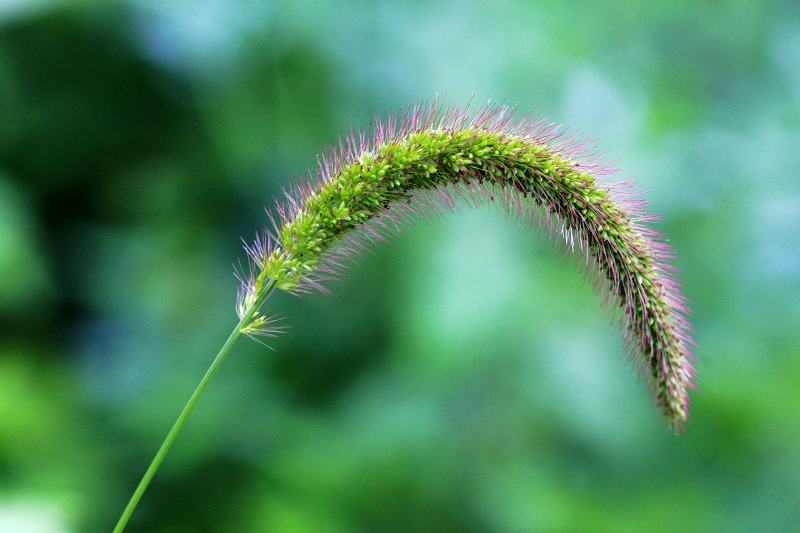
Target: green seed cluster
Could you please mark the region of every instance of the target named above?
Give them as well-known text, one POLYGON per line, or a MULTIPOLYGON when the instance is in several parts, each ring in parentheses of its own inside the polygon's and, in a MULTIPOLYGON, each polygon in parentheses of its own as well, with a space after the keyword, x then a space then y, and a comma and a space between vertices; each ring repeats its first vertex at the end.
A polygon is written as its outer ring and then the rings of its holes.
POLYGON ((314 272, 324 254, 347 234, 384 213, 396 202, 410 200, 415 191, 438 189, 449 185, 475 182, 510 188, 523 197, 557 216, 570 231, 580 236, 587 251, 594 259, 611 292, 618 297, 625 313, 632 347, 639 351, 653 378, 656 397, 670 421, 677 426, 687 417, 687 387, 691 379, 691 371, 677 329, 675 313, 668 302, 648 241, 634 223, 611 198, 607 190, 597 184, 594 177, 575 163, 561 158, 546 146, 534 143, 522 137, 475 128, 456 130, 422 130, 385 144, 344 166, 313 192, 300 200, 300 207, 277 229, 278 245, 262 259, 251 292, 251 300, 271 280, 280 289, 293 290, 314 272))

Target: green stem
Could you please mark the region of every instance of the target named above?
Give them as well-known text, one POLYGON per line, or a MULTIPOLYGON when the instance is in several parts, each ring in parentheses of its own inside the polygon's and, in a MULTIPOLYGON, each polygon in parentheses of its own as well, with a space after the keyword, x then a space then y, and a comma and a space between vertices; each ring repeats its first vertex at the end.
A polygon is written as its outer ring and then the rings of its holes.
POLYGON ((241 334, 241 330, 247 325, 275 287, 275 282, 271 282, 264 287, 261 294, 247 310, 245 314, 237 324, 219 351, 180 413, 151 462, 121 515, 113 531, 115 533, 121 533, 124 529, 148 486, 164 459, 180 431, 213 377, 221 365, 236 340, 241 334))

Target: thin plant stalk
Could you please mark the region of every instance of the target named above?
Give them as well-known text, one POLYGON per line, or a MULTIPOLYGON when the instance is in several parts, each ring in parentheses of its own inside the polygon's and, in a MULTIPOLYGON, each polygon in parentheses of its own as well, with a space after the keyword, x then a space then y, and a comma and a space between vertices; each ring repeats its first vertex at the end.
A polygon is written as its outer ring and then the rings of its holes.
POLYGON ((152 460, 118 520, 113 532, 120 533, 124 530, 139 502, 194 408, 236 341, 242 333, 247 324, 251 322, 258 310, 276 286, 273 282, 266 285, 260 296, 249 307, 245 314, 236 325, 222 346, 175 421, 152 460))

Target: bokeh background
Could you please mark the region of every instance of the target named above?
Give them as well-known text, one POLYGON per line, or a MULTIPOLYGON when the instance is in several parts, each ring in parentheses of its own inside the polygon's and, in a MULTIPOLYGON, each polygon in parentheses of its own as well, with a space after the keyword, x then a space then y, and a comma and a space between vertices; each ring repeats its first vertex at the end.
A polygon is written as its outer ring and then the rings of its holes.
POLYGON ((545 236, 489 208, 421 222, 353 267, 328 296, 277 296, 269 305, 292 329, 265 347, 241 341, 198 407, 135 515, 129 530, 174 532, 467 531, 797 531, 800 511, 800 3, 775 1, 445 2, 260 2, 198 1, 58 2, 5 0, 0 7, 0 532, 109 531, 161 439, 235 320, 233 263, 243 258, 239 243, 266 221, 262 210, 281 187, 313 165, 317 151, 349 127, 437 94, 450 103, 509 101, 600 138, 611 159, 644 189, 676 249, 697 332, 700 384, 686 434, 672 435, 624 355, 619 333, 577 268, 545 236))

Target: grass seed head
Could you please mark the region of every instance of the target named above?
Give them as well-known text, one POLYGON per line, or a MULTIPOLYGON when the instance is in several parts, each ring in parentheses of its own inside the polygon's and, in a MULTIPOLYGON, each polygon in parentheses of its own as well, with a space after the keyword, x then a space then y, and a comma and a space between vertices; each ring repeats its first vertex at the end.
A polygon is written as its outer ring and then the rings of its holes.
MULTIPOLYGON (((455 209, 460 205, 495 204, 560 236, 569 251, 578 253, 597 289, 622 309, 625 337, 636 365, 648 375, 656 401, 673 427, 680 429, 688 417, 689 397, 695 374, 692 364, 690 327, 686 319, 687 309, 671 264, 674 254, 661 235, 649 225, 656 220, 628 182, 604 184, 600 181, 616 171, 600 162, 591 144, 565 129, 530 115, 518 115, 512 107, 489 105, 474 110, 440 106, 435 102, 414 106, 402 113, 376 120, 370 132, 353 131, 319 155, 316 174, 286 190, 270 215, 271 226, 245 247, 250 261, 248 274, 240 276, 242 282, 237 309, 242 318, 268 284, 293 292, 324 290, 324 282, 336 276, 350 260, 416 218, 455 209)), ((241 330, 247 334, 275 333, 270 320, 259 314, 241 330)))

